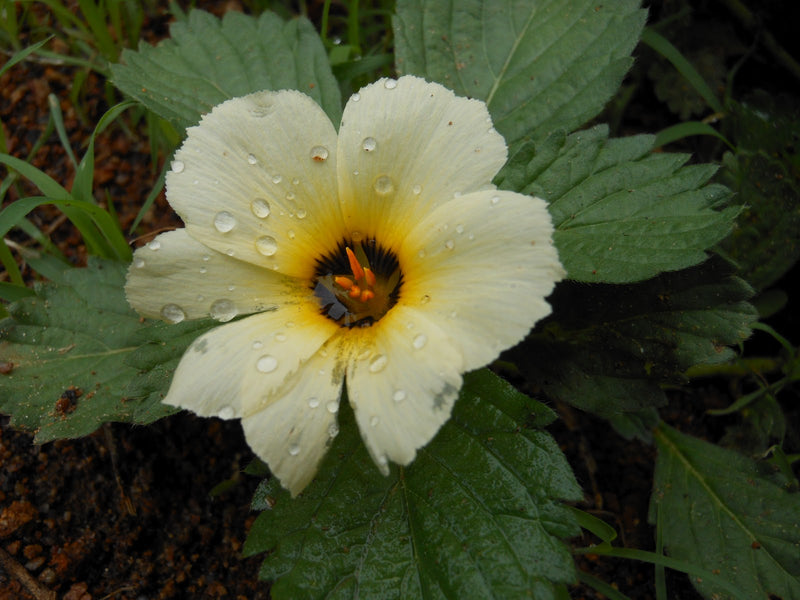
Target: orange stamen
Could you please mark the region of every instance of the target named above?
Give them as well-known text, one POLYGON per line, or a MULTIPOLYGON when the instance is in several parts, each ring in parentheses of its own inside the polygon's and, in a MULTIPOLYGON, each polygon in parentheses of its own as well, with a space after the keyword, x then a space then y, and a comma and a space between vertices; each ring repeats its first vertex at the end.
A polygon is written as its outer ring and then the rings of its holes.
POLYGON ((349 289, 348 294, 351 298, 359 298, 362 292, 358 285, 354 285, 349 289))
POLYGON ((361 290, 360 299, 362 302, 366 302, 371 299, 375 297, 375 293, 370 289, 361 290))
POLYGON ((353 287, 354 283, 351 279, 343 276, 338 276, 334 278, 334 282, 340 287, 345 290, 349 290, 353 287))
POLYGON ((376 283, 376 277, 369 267, 366 267, 363 269, 364 273, 365 281, 368 287, 374 287, 376 283))
POLYGON ((346 250, 351 270, 354 276, 355 280, 360 280, 365 276, 364 270, 358 261, 355 255, 352 250, 348 247, 346 250))

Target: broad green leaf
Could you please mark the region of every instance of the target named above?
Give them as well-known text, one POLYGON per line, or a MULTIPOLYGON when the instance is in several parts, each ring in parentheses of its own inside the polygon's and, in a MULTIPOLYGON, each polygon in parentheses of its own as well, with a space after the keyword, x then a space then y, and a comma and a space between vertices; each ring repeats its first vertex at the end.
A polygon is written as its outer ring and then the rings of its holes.
POLYGON ((540 429, 554 419, 553 413, 543 405, 524 396, 486 370, 469 374, 452 416, 432 442, 421 450, 409 468, 394 467, 387 478, 382 477, 366 452, 349 409, 341 412, 341 432, 324 460, 316 480, 294 501, 273 478, 260 484, 253 507, 263 511, 252 526, 243 552, 248 555, 270 550, 260 571, 263 578, 277 580, 270 590, 274 598, 515 598, 554 599, 554 582, 572 582, 575 577, 572 558, 560 538, 578 534, 573 513, 559 502, 582 497, 567 462, 549 434, 540 429))
POLYGON ((512 147, 525 138, 538 139, 558 129, 574 130, 596 115, 617 90, 632 61, 630 54, 638 41, 646 16, 638 0, 618 0, 600 3, 593 0, 502 0, 399 0, 394 24, 397 71, 402 74, 415 74, 441 83, 463 95, 486 101, 497 129, 512 147))
POLYGON ((0 355, 14 366, 9 374, 0 374, 0 412, 11 415, 14 426, 35 431, 37 443, 59 438, 87 435, 106 421, 149 423, 176 410, 159 402, 166 393, 173 366, 200 329, 210 327, 207 321, 178 324, 166 332, 166 325, 143 320, 127 306, 123 289, 127 267, 121 263, 91 259, 87 269, 66 268, 59 276, 59 283, 37 283, 34 296, 22 298, 9 306, 10 317, 0 322, 0 355))
POLYGON ((554 240, 570 279, 596 283, 627 283, 644 280, 665 271, 674 271, 698 264, 707 257, 706 250, 728 235, 739 208, 721 208, 731 193, 724 186, 706 183, 716 170, 714 165, 685 165, 688 155, 650 153, 654 137, 646 135, 609 139, 607 126, 596 127, 568 135, 557 132, 538 142, 528 144, 515 153, 495 180, 500 187, 542 197, 548 201, 555 228, 554 240))
MULTIPOLYGON (((800 495, 789 492, 766 477, 757 463, 737 453, 682 434, 663 424, 655 432, 658 452, 655 474, 655 487, 651 505, 651 521, 655 520, 657 511, 662 524, 664 547, 671 556, 694 563, 724 577, 748 598, 780 598, 784 600, 800 600, 800 495)), ((705 580, 693 578, 692 582, 705 597, 725 600, 734 596, 705 580)))
POLYGON ((273 13, 264 12, 258 19, 232 10, 220 20, 202 10, 191 10, 187 20, 174 23, 170 30, 172 36, 155 47, 142 43, 137 51, 124 50, 121 57, 122 64, 111 65, 114 83, 120 89, 181 129, 198 123, 201 116, 226 99, 262 90, 296 89, 316 99, 337 127, 341 117, 341 93, 332 72, 322 43, 312 24, 303 17, 286 22, 273 13))
POLYGON ((750 324, 757 319, 757 313, 747 301, 753 290, 741 280, 731 275, 731 267, 716 258, 702 265, 676 273, 666 273, 648 281, 625 286, 566 283, 559 285, 550 299, 555 313, 539 328, 543 333, 532 337, 514 351, 513 356, 531 382, 543 388, 550 397, 607 418, 615 418, 623 414, 635 421, 621 426, 640 436, 643 428, 654 424, 646 410, 665 403, 660 383, 679 380, 686 369, 698 363, 715 363, 731 359, 733 352, 726 346, 738 343, 748 337, 750 324))

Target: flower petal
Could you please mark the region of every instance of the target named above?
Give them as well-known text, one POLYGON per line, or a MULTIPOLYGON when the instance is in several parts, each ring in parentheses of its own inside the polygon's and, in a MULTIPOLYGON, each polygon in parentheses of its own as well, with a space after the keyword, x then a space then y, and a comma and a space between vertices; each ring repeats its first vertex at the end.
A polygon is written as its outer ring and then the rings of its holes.
POLYGON ((382 245, 390 249, 395 248, 412 225, 436 206, 458 194, 492 187, 491 180, 506 161, 506 147, 502 136, 494 130, 485 103, 458 97, 442 86, 416 77, 406 76, 398 79, 382 79, 364 88, 350 99, 344 110, 337 149, 340 196, 344 218, 350 231, 377 238, 382 245))
POLYGON ((215 328, 194 341, 184 354, 177 368, 164 403, 190 410, 200 415, 233 418, 255 414, 279 399, 278 392, 290 376, 322 346, 339 329, 333 322, 320 315, 311 302, 298 305, 279 307, 273 311, 261 313, 215 328))
POLYGON ((224 102, 203 117, 199 125, 188 129, 187 138, 176 154, 167 177, 167 200, 182 218, 190 235, 213 249, 256 265, 265 266, 289 275, 306 278, 313 274, 313 260, 340 242, 342 222, 337 199, 335 158, 336 132, 328 117, 312 99, 300 92, 284 90, 279 92, 260 92, 224 102))
POLYGON ((552 241, 553 228, 545 201, 511 192, 483 191, 456 199, 438 208, 409 232, 398 256, 404 276, 401 303, 425 311, 450 338, 455 348, 463 357, 465 371, 481 367, 497 357, 501 351, 521 341, 536 322, 552 311, 545 299, 565 274, 552 241))
POLYGON ((127 278, 126 295, 131 306, 145 317, 164 319, 173 323, 188 319, 211 317, 227 322, 238 315, 262 311, 280 304, 297 303, 300 298, 309 296, 307 286, 299 280, 281 275, 232 258, 210 249, 189 236, 184 228, 158 235, 148 244, 136 250, 127 278))
POLYGON ((337 414, 343 379, 343 370, 336 375, 335 362, 325 351, 320 351, 299 368, 276 394, 276 400, 266 407, 243 417, 242 424, 248 443, 255 453, 268 464, 272 472, 294 497, 309 483, 317 471, 318 465, 334 437, 338 434, 337 414))
POLYGON ((373 459, 384 474, 388 474, 388 460, 405 465, 414 459, 417 449, 427 443, 449 417, 462 382, 460 373, 463 369, 461 358, 441 329, 421 310, 409 308, 398 304, 378 322, 368 329, 359 332, 363 337, 361 356, 351 359, 347 374, 348 396, 363 438, 373 459))

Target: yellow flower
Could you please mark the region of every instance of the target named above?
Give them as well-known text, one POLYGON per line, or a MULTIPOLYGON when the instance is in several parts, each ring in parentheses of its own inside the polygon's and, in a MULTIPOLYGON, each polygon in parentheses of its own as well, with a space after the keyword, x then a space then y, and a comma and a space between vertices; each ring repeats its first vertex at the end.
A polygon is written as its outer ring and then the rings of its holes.
POLYGON ((551 240, 552 225, 544 200, 496 189, 490 182, 507 158, 504 140, 494 129, 484 102, 457 97, 441 85, 408 76, 397 79, 383 79, 362 89, 348 100, 338 132, 315 101, 297 91, 261 92, 223 102, 189 131, 167 177, 168 200, 187 227, 160 235, 135 253, 125 289, 130 303, 140 314, 173 322, 210 316, 224 323, 242 315, 251 315, 214 329, 197 339, 183 355, 164 402, 207 416, 240 419, 249 444, 293 495, 308 485, 338 429, 337 414, 344 383, 364 442, 380 470, 386 475, 389 460, 406 466, 448 418, 462 383, 462 373, 485 365, 523 338, 535 322, 551 312, 545 298, 564 274, 551 240))

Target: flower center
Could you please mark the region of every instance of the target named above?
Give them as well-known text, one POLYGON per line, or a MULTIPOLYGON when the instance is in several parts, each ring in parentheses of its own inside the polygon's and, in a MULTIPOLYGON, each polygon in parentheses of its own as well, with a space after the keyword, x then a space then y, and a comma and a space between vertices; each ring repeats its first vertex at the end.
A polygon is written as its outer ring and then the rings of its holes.
POLYGON ((342 242, 335 251, 318 260, 313 283, 313 291, 322 308, 322 313, 344 327, 368 327, 381 318, 397 301, 402 283, 402 275, 396 255, 381 247, 372 239, 357 243, 350 241, 342 242))

